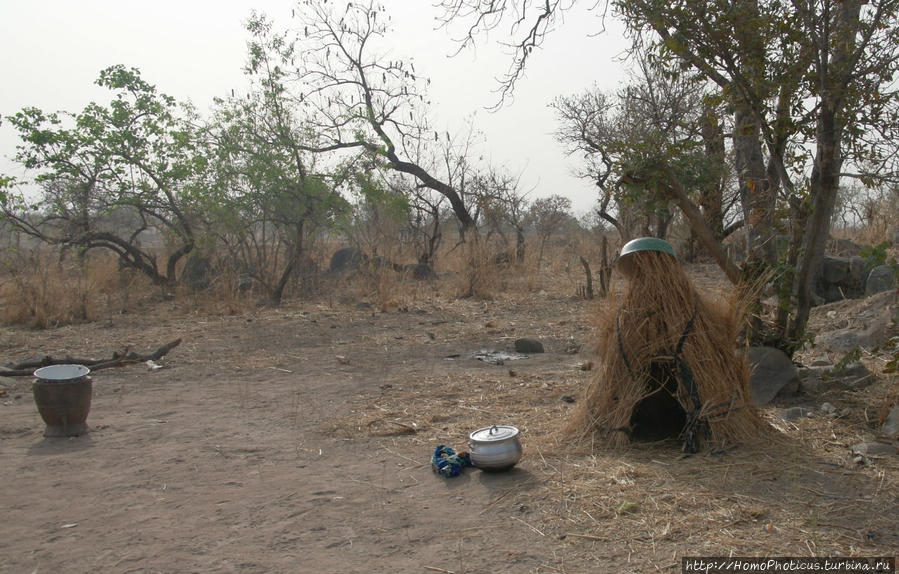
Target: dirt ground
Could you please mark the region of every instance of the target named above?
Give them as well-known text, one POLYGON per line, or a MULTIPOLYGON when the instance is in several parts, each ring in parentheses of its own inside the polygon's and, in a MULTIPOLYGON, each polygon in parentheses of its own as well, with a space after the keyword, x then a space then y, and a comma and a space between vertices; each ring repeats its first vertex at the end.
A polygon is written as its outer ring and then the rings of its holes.
MULTIPOLYGON (((201 315, 179 301, 157 302, 140 314, 112 315, 103 321, 45 330, 0 327, 0 363, 38 354, 107 357, 125 346, 144 354, 178 337, 184 341, 151 370, 142 363, 94 372, 89 434, 67 439, 49 439, 31 398, 31 377, 0 378, 0 573, 297 573, 420 573, 679 572, 682 556, 887 556, 899 550, 899 467, 894 456, 851 461, 849 446, 874 437, 876 407, 896 380, 876 372, 877 355, 868 353, 875 381, 863 388, 795 399, 791 404, 833 403, 842 415, 785 422, 776 417, 783 404, 764 409, 780 439, 720 453, 683 457, 673 440, 614 452, 571 447, 555 434, 589 376, 590 303, 570 296, 575 290, 549 283, 546 288, 486 301, 447 298, 425 288, 386 311, 352 302, 310 304, 296 301, 235 315, 201 315), (489 473, 467 468, 461 477, 445 479, 431 472, 428 459, 437 444, 465 449, 468 432, 495 423, 519 426, 525 455, 511 472, 489 473), (510 351, 515 337, 538 337, 548 352, 497 366, 471 358, 480 349, 510 351)), ((699 283, 715 283, 716 274, 697 268, 699 283)), ((816 311, 820 328, 835 317, 816 311)))

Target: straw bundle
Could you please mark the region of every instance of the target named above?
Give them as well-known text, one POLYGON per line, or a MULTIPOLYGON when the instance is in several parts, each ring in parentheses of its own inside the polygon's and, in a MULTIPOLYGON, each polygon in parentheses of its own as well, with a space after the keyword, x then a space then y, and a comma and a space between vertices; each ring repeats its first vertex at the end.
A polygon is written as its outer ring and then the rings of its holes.
POLYGON ((673 255, 656 251, 643 251, 630 254, 620 260, 619 267, 629 281, 619 305, 608 305, 597 319, 597 345, 599 357, 595 378, 587 385, 585 395, 568 426, 569 434, 580 440, 591 436, 613 447, 623 446, 656 423, 680 427, 671 434, 684 439, 684 451, 695 452, 702 447, 716 448, 761 434, 765 426, 749 397, 748 383, 750 374, 747 362, 734 348, 741 318, 740 305, 723 305, 701 297, 673 255))

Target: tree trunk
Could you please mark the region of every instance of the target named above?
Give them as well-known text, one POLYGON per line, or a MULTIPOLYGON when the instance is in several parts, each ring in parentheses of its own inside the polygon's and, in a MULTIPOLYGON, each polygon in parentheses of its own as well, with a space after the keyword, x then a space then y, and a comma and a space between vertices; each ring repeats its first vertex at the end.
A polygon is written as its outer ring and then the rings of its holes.
POLYGON ((663 170, 667 178, 665 190, 679 207, 702 244, 715 259, 719 266, 725 273, 730 281, 735 285, 739 284, 742 278, 742 274, 739 268, 729 259, 720 242, 702 215, 699 208, 691 201, 671 167, 666 165, 663 170))
POLYGON ((699 206, 704 218, 714 234, 719 240, 724 238, 723 180, 723 175, 726 157, 725 152, 724 133, 720 123, 711 109, 707 109, 703 117, 702 136, 705 146, 706 155, 711 163, 720 167, 722 175, 712 180, 704 187, 699 190, 699 206))
POLYGON ((525 258, 525 253, 526 245, 524 231, 523 227, 516 227, 516 261, 519 263, 523 263, 525 258))
POLYGON ((746 252, 749 261, 773 265, 777 259, 776 247, 774 239, 776 234, 775 217, 775 197, 772 192, 774 188, 768 180, 763 155, 757 120, 749 106, 744 103, 737 103, 734 115, 734 160, 739 180, 739 190, 744 219, 747 224, 746 252))
POLYGON ((299 220, 297 224, 294 242, 287 264, 270 296, 271 302, 275 305, 280 305, 282 300, 284 291, 289 280, 299 266, 304 252, 304 242, 303 238, 304 228, 304 220, 299 220))
MULTIPOLYGON (((734 130, 733 135, 734 161, 739 183, 739 191, 747 233, 746 251, 747 255, 746 268, 762 270, 777 263, 777 254, 774 238, 776 234, 775 205, 776 201, 775 191, 776 187, 769 182, 763 155, 759 121, 748 100, 749 94, 741 93, 738 86, 731 86, 734 90, 734 130)), ((739 26, 733 31, 740 49, 739 72, 749 86, 760 86, 758 97, 764 97, 765 61, 765 47, 760 34, 751 26, 739 26)), ((737 0, 733 6, 742 19, 748 22, 760 22, 758 0, 737 0)))
POLYGON ((805 226, 793 289, 796 305, 796 311, 788 334, 791 344, 798 346, 804 336, 812 303, 812 286, 817 276, 829 233, 830 225, 838 191, 842 164, 842 138, 845 125, 841 112, 852 66, 851 58, 855 48, 855 37, 861 5, 860 0, 847 0, 839 4, 831 36, 826 39, 833 42, 831 58, 819 70, 820 92, 822 96, 819 108, 816 132, 816 155, 810 179, 811 211, 805 226))

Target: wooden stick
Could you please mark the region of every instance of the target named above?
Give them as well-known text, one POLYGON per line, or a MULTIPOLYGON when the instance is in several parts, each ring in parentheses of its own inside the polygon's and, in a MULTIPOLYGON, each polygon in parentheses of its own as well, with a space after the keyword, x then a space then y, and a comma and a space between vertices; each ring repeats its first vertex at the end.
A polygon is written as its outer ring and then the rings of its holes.
POLYGON ((10 377, 17 376, 32 376, 35 369, 46 366, 64 364, 79 364, 89 367, 93 371, 127 364, 159 359, 181 343, 182 339, 179 338, 160 347, 152 353, 145 355, 141 355, 133 352, 113 353, 112 359, 104 360, 84 359, 71 357, 59 358, 54 358, 50 356, 44 356, 39 359, 10 365, 9 370, 0 370, 0 376, 10 377))

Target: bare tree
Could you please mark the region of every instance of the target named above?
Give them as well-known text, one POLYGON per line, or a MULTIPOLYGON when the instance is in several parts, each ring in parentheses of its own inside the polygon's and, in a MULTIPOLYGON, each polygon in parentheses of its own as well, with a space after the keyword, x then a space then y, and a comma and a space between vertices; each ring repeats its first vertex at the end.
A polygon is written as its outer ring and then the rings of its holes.
POLYGON ((571 220, 571 199, 557 195, 553 195, 548 197, 535 199, 529 211, 529 218, 534 227, 540 242, 538 262, 542 262, 545 245, 552 235, 561 231, 565 223, 571 220))
POLYGON ((511 251, 510 240, 506 231, 511 231, 515 235, 514 257, 517 262, 523 262, 525 258, 526 244, 525 232, 530 212, 527 196, 519 191, 520 176, 514 176, 494 168, 489 168, 476 174, 474 187, 478 198, 479 212, 489 230, 488 234, 494 232, 501 237, 507 251, 511 251))
POLYGON ((417 72, 413 60, 391 59, 377 52, 388 31, 390 16, 382 6, 373 2, 299 2, 294 12, 295 26, 285 32, 275 32, 272 23, 263 16, 255 15, 247 26, 259 45, 272 52, 284 77, 284 84, 294 102, 305 110, 318 139, 314 145, 307 145, 303 148, 310 152, 357 151, 381 158, 388 169, 411 175, 422 185, 446 197, 464 230, 474 228, 475 222, 459 190, 440 165, 425 165, 414 162, 416 148, 425 140, 449 139, 449 135, 438 133, 428 124, 426 90, 428 80, 417 72))

